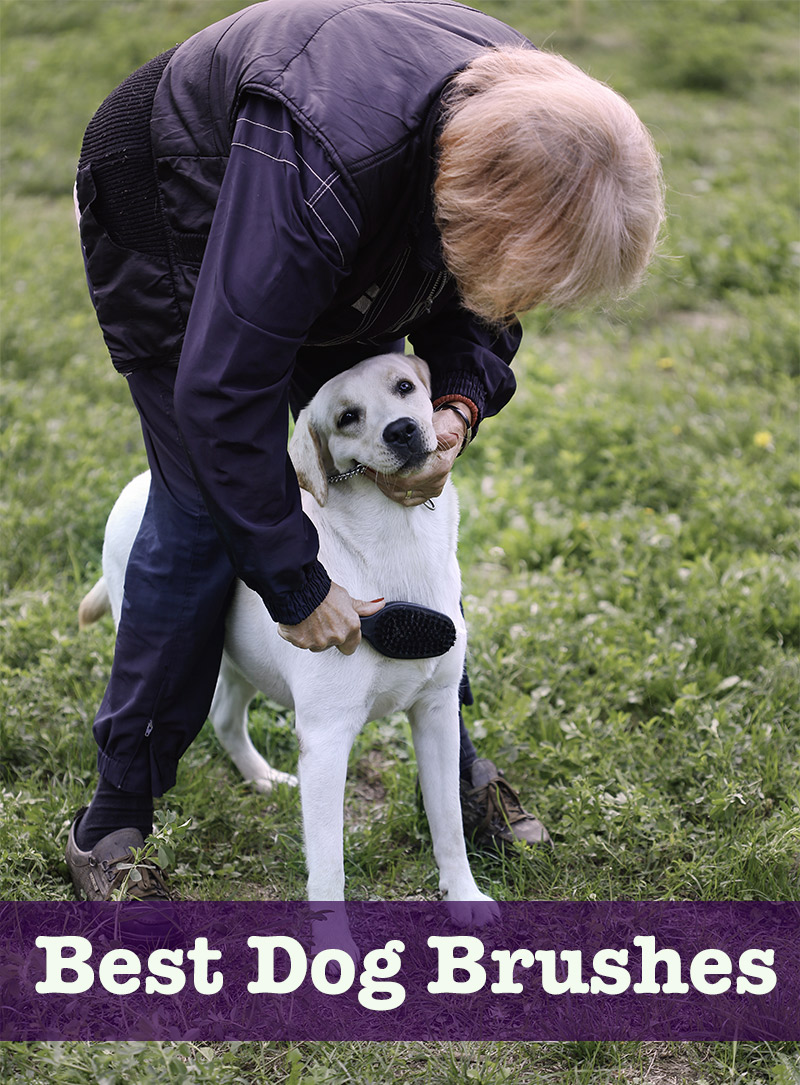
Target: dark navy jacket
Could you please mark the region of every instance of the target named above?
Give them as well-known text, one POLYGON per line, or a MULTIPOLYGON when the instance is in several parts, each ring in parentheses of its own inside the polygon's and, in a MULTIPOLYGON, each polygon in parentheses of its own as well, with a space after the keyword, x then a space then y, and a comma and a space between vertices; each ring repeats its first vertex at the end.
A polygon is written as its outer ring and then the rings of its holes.
POLYGON ((498 412, 514 392, 509 363, 519 345, 519 328, 500 333, 488 329, 459 306, 453 282, 444 268, 433 218, 432 191, 439 101, 449 79, 487 46, 530 43, 502 23, 451 0, 266 0, 202 31, 161 60, 148 126, 156 178, 157 240, 120 237, 93 217, 102 170, 89 153, 82 156, 78 186, 89 277, 97 312, 115 365, 123 372, 154 364, 179 364, 175 404, 177 421, 207 503, 241 578, 262 595, 274 618, 294 625, 321 603, 331 583, 316 557, 317 535, 300 511, 299 490, 286 453, 289 402, 298 409, 328 377, 406 335, 432 368, 433 396, 462 395, 477 405, 479 417, 498 412))

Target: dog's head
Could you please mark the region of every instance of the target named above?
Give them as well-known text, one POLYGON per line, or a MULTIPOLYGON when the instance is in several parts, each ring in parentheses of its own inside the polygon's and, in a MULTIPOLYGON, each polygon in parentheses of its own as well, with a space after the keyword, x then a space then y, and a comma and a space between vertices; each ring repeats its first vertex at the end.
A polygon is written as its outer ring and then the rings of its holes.
POLYGON ((346 471, 360 464, 383 474, 399 474, 417 469, 436 448, 437 438, 433 427, 430 376, 427 365, 414 355, 387 354, 365 360, 328 381, 300 414, 288 448, 301 487, 311 493, 320 505, 327 503, 328 474, 346 471))

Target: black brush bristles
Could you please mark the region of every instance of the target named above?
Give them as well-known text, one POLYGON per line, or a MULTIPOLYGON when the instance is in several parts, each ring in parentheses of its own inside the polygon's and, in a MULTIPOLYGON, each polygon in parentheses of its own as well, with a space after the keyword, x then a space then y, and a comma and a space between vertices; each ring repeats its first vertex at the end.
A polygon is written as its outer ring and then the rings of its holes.
POLYGON ((445 614, 416 604, 395 601, 388 603, 375 614, 361 619, 362 636, 378 651, 388 657, 398 659, 419 659, 436 657, 445 654, 456 641, 456 630, 453 621, 445 614))

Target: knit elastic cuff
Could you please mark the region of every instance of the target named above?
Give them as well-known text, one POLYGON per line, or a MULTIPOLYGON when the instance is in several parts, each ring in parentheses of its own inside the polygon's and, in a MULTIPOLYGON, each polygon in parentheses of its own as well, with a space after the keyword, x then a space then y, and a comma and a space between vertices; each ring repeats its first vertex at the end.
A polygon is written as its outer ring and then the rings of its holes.
POLYGON ((325 599, 331 589, 331 579, 322 565, 317 561, 305 567, 307 578, 303 588, 295 592, 263 597, 265 605, 274 621, 286 625, 296 625, 305 620, 325 599))
POLYGON ((483 381, 471 372, 449 372, 433 387, 433 405, 437 406, 445 402, 463 402, 467 404, 472 412, 472 421, 473 427, 479 423, 482 417, 487 394, 483 381))

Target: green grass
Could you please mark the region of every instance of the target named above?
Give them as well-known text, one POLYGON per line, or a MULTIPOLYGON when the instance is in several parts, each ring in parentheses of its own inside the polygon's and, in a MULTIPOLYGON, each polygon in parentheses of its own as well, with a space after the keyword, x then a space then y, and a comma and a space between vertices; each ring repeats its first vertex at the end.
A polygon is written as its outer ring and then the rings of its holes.
MULTIPOLYGON (((462 508, 461 550, 475 705, 469 721, 483 752, 498 759, 555 836, 555 852, 509 859, 474 856, 478 883, 501 899, 798 899, 800 886, 800 601, 798 555, 798 298, 797 7, 787 0, 572 0, 512 0, 482 5, 626 93, 653 130, 664 158, 670 218, 661 254, 644 289, 614 313, 532 314, 518 366, 519 393, 457 464, 462 508)), ((98 572, 103 522, 121 486, 145 465, 137 423, 123 380, 112 374, 85 290, 69 194, 82 131, 101 98, 139 63, 238 5, 219 1, 6 0, 2 5, 3 341, 2 517, 0 898, 70 900, 63 850, 69 821, 93 785, 95 752, 90 727, 111 659, 113 632, 107 621, 78 636, 76 606, 98 572)), ((137 1044, 9 1044, 0 1050, 0 1080, 19 1081, 378 1082, 393 1079, 434 1083, 738 1082, 797 1085, 797 1051, 791 1044, 137 1044)), ((301 898, 304 880, 297 795, 283 791, 265 799, 241 783, 207 727, 182 761, 178 784, 163 803, 194 824, 180 851, 174 885, 192 899, 301 898)), ((429 836, 414 799, 415 769, 407 725, 395 718, 369 726, 354 751, 347 821, 347 876, 352 897, 434 897, 436 886, 429 836)), ((262 700, 253 711, 253 736, 274 764, 292 769, 297 752, 290 719, 262 700)))

